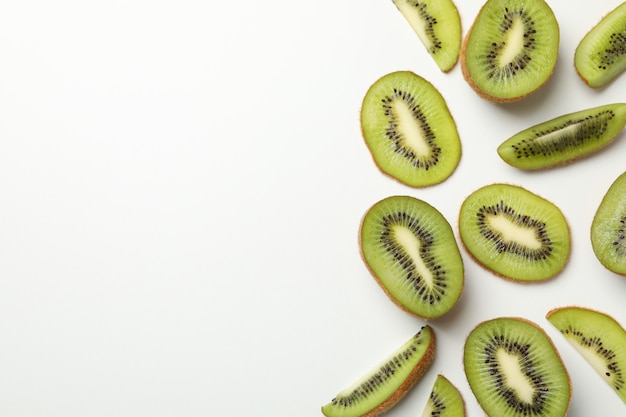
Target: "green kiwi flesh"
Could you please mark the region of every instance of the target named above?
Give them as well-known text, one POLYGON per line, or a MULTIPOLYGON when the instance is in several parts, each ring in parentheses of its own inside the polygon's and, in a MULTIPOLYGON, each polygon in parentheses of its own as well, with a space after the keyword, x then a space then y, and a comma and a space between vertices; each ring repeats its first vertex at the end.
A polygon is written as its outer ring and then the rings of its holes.
POLYGON ((591 238, 592 248, 596 257, 604 267, 617 274, 626 276, 626 172, 624 172, 613 182, 605 194, 594 216, 591 227, 591 238))
POLYGON ((575 52, 574 62, 577 73, 590 87, 597 88, 605 86, 622 73, 626 68, 626 1, 609 13, 582 38, 575 52))
POLYGON ((466 415, 464 400, 458 389, 444 376, 439 374, 436 379, 425 407, 422 413, 421 417, 465 417, 466 415))
POLYGON ((626 103, 614 103, 583 110, 558 117, 531 127, 516 134, 503 142, 497 149, 498 154, 505 162, 514 167, 526 170, 534 170, 548 168, 565 164, 589 155, 602 149, 612 142, 622 130, 626 122, 626 103))
POLYGON ((465 342, 463 360, 465 373, 471 389, 480 405, 489 417, 511 417, 526 416, 559 417, 566 415, 571 399, 571 387, 569 375, 554 345, 543 329, 531 321, 514 317, 499 317, 480 323, 470 333, 465 342))
POLYGON ((440 317, 449 311, 459 299, 464 285, 464 264, 452 228, 443 215, 436 209, 426 202, 410 196, 390 196, 374 204, 363 217, 360 228, 359 239, 361 254, 366 265, 377 282, 392 301, 404 310, 418 317, 429 319, 440 317))
POLYGON ((605 313, 587 308, 572 306, 568 306, 554 309, 547 314, 548 321, 558 329, 572 346, 576 349, 615 391, 626 404, 626 389, 625 385, 626 373, 626 331, 615 319, 605 313))
POLYGON ((460 17, 456 6, 452 0, 393 0, 395 5, 410 25, 441 71, 448 72, 453 68, 458 60, 462 38, 460 17))
POLYGON ((376 416, 390 409, 408 392, 423 375, 429 367, 435 357, 435 335, 430 326, 424 326, 419 332, 401 346, 378 366, 372 369, 351 385, 339 393, 328 403, 321 408, 323 414, 328 417, 339 417, 376 416))
POLYGON ((456 124, 443 97, 433 85, 422 77, 410 71, 398 71, 381 76, 368 90, 363 101, 361 111, 361 129, 366 144, 376 164, 382 172, 409 186, 418 187, 430 186, 442 182, 452 174, 458 165, 461 155, 461 146, 456 124))
POLYGON ((502 277, 514 281, 531 282, 544 281, 558 274, 568 262, 571 243, 568 223, 560 209, 552 203, 530 191, 519 186, 508 184, 492 184, 483 187, 470 194, 461 205, 459 217, 459 232, 463 244, 471 256, 481 265, 502 277))
POLYGON ((556 64, 560 38, 559 25, 552 10, 544 0, 488 0, 480 10, 463 42, 460 58, 463 75, 467 82, 481 97, 498 102, 510 102, 522 99, 545 84, 551 76, 556 64))

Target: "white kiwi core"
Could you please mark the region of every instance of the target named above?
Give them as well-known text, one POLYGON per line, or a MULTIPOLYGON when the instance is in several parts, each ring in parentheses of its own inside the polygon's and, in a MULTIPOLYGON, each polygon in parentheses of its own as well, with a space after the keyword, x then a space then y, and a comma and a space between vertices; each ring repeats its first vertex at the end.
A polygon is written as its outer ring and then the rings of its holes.
POLYGON ((498 362, 502 370, 503 380, 504 384, 513 390, 521 401, 528 403, 533 403, 533 397, 534 391, 533 387, 522 371, 520 364, 520 356, 518 355, 512 354, 503 349, 498 349, 496 356, 498 362))
POLYGON ((419 156, 430 156, 431 150, 424 136, 422 129, 415 119, 412 111, 404 100, 399 99, 394 101, 393 107, 398 121, 397 125, 397 129, 401 136, 403 145, 411 149, 419 156))
POLYGON ((420 14, 416 6, 407 1, 396 1, 395 3, 397 7, 400 11, 403 16, 409 21, 411 26, 414 30, 420 40, 429 51, 431 50, 432 44, 431 39, 427 36, 426 29, 426 24, 420 14))
POLYGON ((521 19, 518 17, 513 20, 511 28, 507 32, 505 39, 505 46, 499 58, 499 62, 500 68, 504 68, 514 61, 518 54, 523 51, 524 46, 524 36, 525 30, 524 25, 521 19))
POLYGON ((395 225, 393 231, 395 239, 404 249, 412 261, 417 273, 422 277, 427 285, 432 288, 433 284, 433 278, 431 273, 420 255, 420 250, 422 245, 420 241, 411 230, 403 226, 395 225))
POLYGON ((501 235, 501 239, 506 242, 514 242, 531 249, 541 249, 541 243, 537 238, 534 228, 524 227, 516 224, 504 216, 491 215, 493 216, 488 216, 487 221, 493 229, 498 231, 501 235))

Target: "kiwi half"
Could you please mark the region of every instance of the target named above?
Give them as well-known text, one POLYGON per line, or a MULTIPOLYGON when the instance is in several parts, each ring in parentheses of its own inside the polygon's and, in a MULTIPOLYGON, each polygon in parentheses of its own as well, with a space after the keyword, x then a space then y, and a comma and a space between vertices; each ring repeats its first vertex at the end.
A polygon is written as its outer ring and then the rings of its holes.
POLYGON ((471 389, 480 405, 489 417, 516 417, 521 416, 561 417, 565 415, 569 407, 571 396, 571 387, 569 375, 554 345, 543 329, 534 323, 525 319, 513 317, 500 317, 480 323, 470 333, 465 342, 463 359, 465 373, 471 389))
POLYGON ((404 310, 418 317, 429 319, 440 317, 451 309, 460 297, 464 284, 464 264, 453 231, 449 223, 439 211, 424 201, 408 196, 393 196, 384 199, 373 205, 363 217, 360 228, 359 241, 362 258, 375 279, 391 300, 404 310))
POLYGON ((463 75, 470 86, 482 97, 495 102, 509 102, 519 100, 535 91, 546 83, 551 76, 556 64, 560 37, 559 25, 552 10, 544 0, 488 0, 480 10, 463 42, 460 57, 463 75))
POLYGON ((456 387, 444 376, 439 374, 436 379, 425 407, 422 413, 421 417, 466 417, 465 404, 462 395, 456 387))
POLYGON ((376 81, 368 90, 363 100, 361 112, 361 125, 363 137, 376 164, 382 172, 409 186, 418 187, 430 186, 442 182, 452 174, 458 165, 461 155, 461 146, 456 124, 443 97, 432 84, 420 76, 410 71, 399 71, 385 75, 376 81))
POLYGON ((594 88, 603 87, 621 74, 626 68, 626 1, 609 13, 582 38, 575 52, 574 61, 576 71, 586 84, 594 88))
POLYGON ((393 2, 410 25, 441 71, 448 72, 454 67, 459 57, 462 34, 460 17, 456 6, 452 0, 393 0, 393 2))
POLYGON ((594 216, 591 227, 591 238, 592 248, 596 257, 604 267, 617 274, 626 276, 626 172, 624 172, 613 182, 604 196, 594 216))
POLYGON ((546 316, 549 322, 557 328, 564 336, 616 392, 626 404, 626 331, 615 319, 605 313, 587 308, 571 306, 552 309, 546 316))
POLYGON ((545 199, 519 186, 508 184, 491 184, 478 189, 468 196, 462 204, 459 217, 459 229, 462 242, 469 253, 478 263, 500 276, 514 281, 531 282, 544 281, 554 276, 562 270, 568 261, 571 243, 568 223, 559 208, 545 199))
POLYGON ((368 417, 376 416, 388 410, 401 400, 423 375, 429 367, 435 357, 435 334, 429 326, 424 326, 419 332, 401 346, 383 362, 338 394, 328 403, 321 408, 323 414, 329 417, 355 417, 359 416, 368 417))
POLYGON ((626 124, 626 103, 614 103, 567 114, 539 124, 519 132, 502 143, 497 150, 498 154, 505 162, 514 167, 527 170, 534 170, 552 167, 571 162, 598 151, 610 144, 618 135, 626 124))

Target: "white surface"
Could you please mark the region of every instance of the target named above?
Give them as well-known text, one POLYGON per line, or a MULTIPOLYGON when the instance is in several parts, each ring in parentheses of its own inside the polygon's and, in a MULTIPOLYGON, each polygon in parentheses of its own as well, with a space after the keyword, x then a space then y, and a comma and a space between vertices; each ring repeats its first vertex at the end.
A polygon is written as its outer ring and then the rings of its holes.
MULTIPOLYGON (((420 415, 437 372, 445 374, 464 394, 470 416, 482 415, 464 377, 461 362, 463 339, 478 321, 502 315, 522 316, 540 324, 554 340, 571 374, 574 391, 569 417, 624 414, 626 407, 543 317, 550 308, 575 303, 609 312, 626 325, 626 280, 602 269, 590 249, 589 228, 597 205, 613 180, 624 170, 625 133, 608 150, 572 165, 540 173, 523 173, 505 165, 494 151, 502 140, 525 127, 570 111, 626 99, 626 75, 602 91, 592 91, 577 78, 572 63, 576 42, 620 0, 551 2, 561 27, 560 54, 554 76, 542 90, 519 103, 497 106, 481 99, 464 83, 459 66, 442 75, 391 1, 242 2, 170 1, 29 1, 4 2, 0 17, 0 413, 10 417, 321 416, 319 407, 406 340, 424 323, 399 310, 384 295, 361 262, 357 244, 358 223, 367 208, 382 197, 407 193, 432 203, 455 225, 460 202, 473 190, 488 183, 505 181, 521 185, 557 203, 571 223, 573 246, 571 260, 561 275, 546 284, 526 286, 507 282, 482 269, 466 256, 466 286, 461 301, 447 316, 432 323, 439 341, 438 356, 422 382, 388 415, 398 417, 420 415), (456 173, 444 183, 428 189, 409 189, 378 172, 360 136, 358 117, 362 94, 379 75, 408 68, 430 80, 443 94, 457 122, 464 152, 456 173)), ((458 2, 465 33, 483 2, 458 2)))

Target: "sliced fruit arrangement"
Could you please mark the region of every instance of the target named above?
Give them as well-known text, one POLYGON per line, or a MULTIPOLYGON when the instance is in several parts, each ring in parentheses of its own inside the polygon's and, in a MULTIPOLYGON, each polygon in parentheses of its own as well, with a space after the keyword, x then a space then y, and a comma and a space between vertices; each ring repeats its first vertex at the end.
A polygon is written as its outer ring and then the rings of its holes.
POLYGON ((422 187, 437 184, 448 178, 455 171, 461 156, 461 145, 455 122, 442 95, 432 84, 420 76, 410 71, 399 71, 385 75, 376 81, 368 90, 363 101, 361 111, 361 125, 363 137, 376 164, 382 172, 409 186, 422 187))
POLYGON ((626 275, 626 172, 624 172, 613 182, 604 196, 594 216, 591 227, 591 241, 593 250, 595 255, 602 265, 611 271, 620 275, 626 275))
POLYGON ((626 404, 626 331, 615 319, 605 313, 587 308, 575 306, 567 306, 551 310, 546 316, 549 322, 556 327, 575 348, 616 392, 626 404))
POLYGON ((375 279, 391 300, 404 310, 416 316, 426 319, 440 317, 451 309, 460 297, 464 284, 464 264, 452 228, 443 215, 436 209, 424 201, 408 196, 393 196, 384 199, 373 205, 363 217, 360 228, 359 239, 362 258, 375 279))
POLYGON ((401 346, 382 363, 363 376, 350 386, 339 393, 328 403, 321 408, 324 415, 331 417, 353 417, 362 416, 372 417, 383 413, 395 405, 416 383, 430 366, 435 356, 435 334, 429 326, 424 326, 419 332, 401 346))
POLYGON ((614 140, 623 129, 626 124, 626 103, 613 103, 564 115, 539 124, 519 132, 502 143, 497 150, 498 154, 505 162, 514 167, 527 170, 532 170, 548 168, 568 163, 603 149, 614 140))
POLYGON ((458 60, 462 38, 460 17, 456 6, 452 0, 393 0, 393 2, 410 25, 441 71, 448 72, 453 68, 458 60))
POLYGON ((561 271, 568 262, 571 243, 568 223, 560 209, 549 201, 519 186, 508 184, 493 184, 482 187, 470 194, 461 205, 459 220, 459 232, 463 244, 470 254, 478 263, 500 276, 515 281, 532 282, 547 280, 561 271))
POLYGON ((557 60, 560 38, 559 25, 552 10, 544 0, 488 0, 481 8, 463 42, 460 57, 463 75, 471 87, 482 97, 495 102, 506 102, 517 101, 537 90, 547 82, 552 74, 557 60))
POLYGON ((436 379, 425 407, 422 413, 421 417, 466 417, 465 404, 462 395, 456 387, 444 376, 439 374, 436 379))
POLYGON ((575 52, 574 61, 576 70, 580 77, 591 87, 598 88, 606 85, 626 70, 626 1, 609 13, 595 26, 586 34, 579 44, 575 52))
POLYGON ((465 342, 463 360, 465 373, 471 389, 480 405, 489 417, 517 417, 527 416, 560 417, 565 415, 569 407, 571 396, 571 387, 569 375, 554 345, 543 329, 531 321, 514 317, 500 317, 480 323, 470 333, 465 342))

